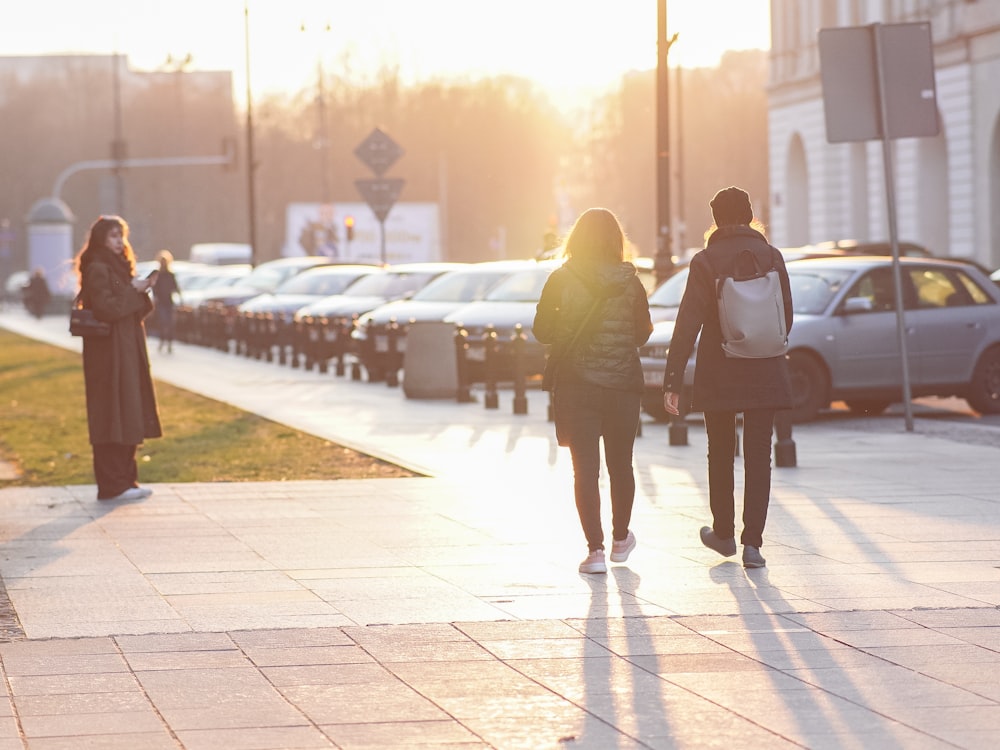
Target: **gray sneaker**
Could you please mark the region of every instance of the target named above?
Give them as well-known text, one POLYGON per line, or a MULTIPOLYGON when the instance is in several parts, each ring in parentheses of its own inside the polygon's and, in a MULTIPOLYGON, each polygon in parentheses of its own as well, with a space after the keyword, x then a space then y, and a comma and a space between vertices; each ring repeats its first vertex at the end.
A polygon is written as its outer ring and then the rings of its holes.
POLYGON ((735 538, 723 539, 719 538, 711 527, 706 526, 701 528, 700 535, 702 543, 707 547, 717 552, 724 557, 730 557, 735 555, 737 551, 737 547, 735 538))
POLYGON ((747 545, 744 545, 743 550, 742 559, 744 567, 749 569, 754 568, 761 568, 766 566, 766 559, 761 555, 759 548, 747 545))

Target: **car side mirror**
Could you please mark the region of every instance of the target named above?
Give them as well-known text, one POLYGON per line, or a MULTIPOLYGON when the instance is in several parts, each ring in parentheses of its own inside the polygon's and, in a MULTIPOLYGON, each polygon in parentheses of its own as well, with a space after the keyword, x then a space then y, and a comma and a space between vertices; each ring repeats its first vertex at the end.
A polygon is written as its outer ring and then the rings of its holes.
POLYGON ((872 300, 866 297, 852 297, 845 300, 842 311, 846 314, 850 314, 873 311, 874 307, 872 300))

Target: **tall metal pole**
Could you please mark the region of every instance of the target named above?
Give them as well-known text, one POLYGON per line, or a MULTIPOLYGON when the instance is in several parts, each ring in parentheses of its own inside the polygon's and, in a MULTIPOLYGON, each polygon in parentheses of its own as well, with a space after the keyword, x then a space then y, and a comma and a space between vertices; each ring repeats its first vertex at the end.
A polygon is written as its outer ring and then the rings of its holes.
POLYGON ((248 0, 244 0, 246 98, 247 98, 246 126, 247 182, 247 197, 249 228, 249 240, 251 247, 251 266, 257 266, 256 206, 255 195, 255 167, 252 94, 251 89, 249 15, 248 0))
POLYGON ((671 229, 669 109, 669 80, 668 55, 670 46, 677 38, 676 34, 669 40, 667 34, 667 0, 658 0, 657 13, 657 67, 656 112, 657 218, 657 242, 654 266, 657 283, 661 283, 671 276, 673 272, 671 229))
POLYGON ((897 334, 900 351, 905 429, 912 432, 914 428, 911 398, 911 389, 904 309, 903 289, 900 264, 892 151, 888 120, 888 107, 886 101, 886 80, 882 49, 881 24, 875 22, 871 27, 874 40, 874 53, 877 78, 879 110, 887 206, 887 216, 892 258, 894 289, 896 300, 897 334))

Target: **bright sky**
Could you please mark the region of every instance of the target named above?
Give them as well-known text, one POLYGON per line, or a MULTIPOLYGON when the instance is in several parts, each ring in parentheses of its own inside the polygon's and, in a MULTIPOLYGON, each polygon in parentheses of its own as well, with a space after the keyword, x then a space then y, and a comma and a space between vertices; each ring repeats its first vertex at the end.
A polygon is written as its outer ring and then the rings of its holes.
MULTIPOLYGON (((245 0, 249 8, 250 65, 254 94, 313 85, 319 60, 329 72, 341 72, 345 56, 359 79, 382 63, 396 64, 405 82, 430 78, 472 78, 507 73, 532 78, 551 91, 556 101, 566 105, 572 98, 614 85, 626 71, 655 69, 657 0, 323 0, 245 0)), ((76 52, 125 53, 133 69, 154 69, 191 54, 193 69, 233 70, 236 95, 243 99, 246 61, 244 0, 8 0, 0 27, 0 55, 17 55, 76 52)), ((668 0, 668 34, 680 33, 669 54, 671 66, 714 66, 725 49, 769 48, 769 0, 668 0)))

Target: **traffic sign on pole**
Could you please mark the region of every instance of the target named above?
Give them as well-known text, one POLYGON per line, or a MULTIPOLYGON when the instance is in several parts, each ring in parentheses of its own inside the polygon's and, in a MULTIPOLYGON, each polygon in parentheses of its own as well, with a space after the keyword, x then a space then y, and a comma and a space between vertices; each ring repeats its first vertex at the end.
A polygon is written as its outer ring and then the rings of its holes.
POLYGON ((404 153, 403 149, 390 137, 379 128, 375 128, 356 148, 354 152, 356 156, 378 176, 384 174, 404 153))
POLYGON ((380 222, 384 222, 391 209, 400 196, 406 180, 398 178, 379 178, 375 179, 359 179, 354 181, 359 192, 380 222))

